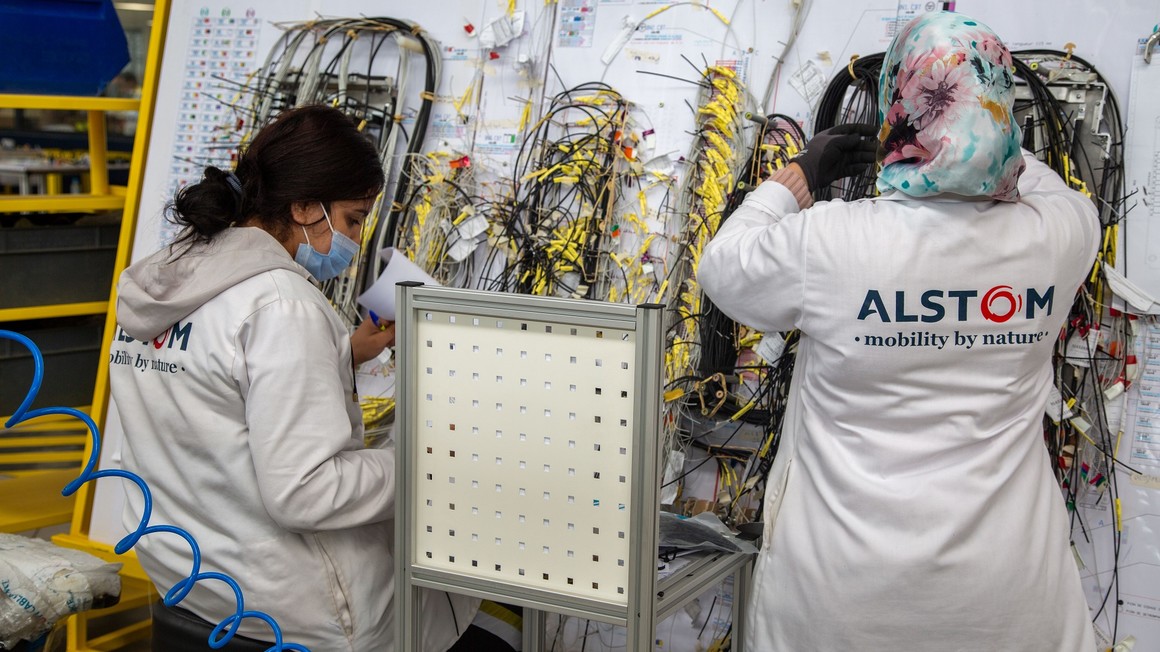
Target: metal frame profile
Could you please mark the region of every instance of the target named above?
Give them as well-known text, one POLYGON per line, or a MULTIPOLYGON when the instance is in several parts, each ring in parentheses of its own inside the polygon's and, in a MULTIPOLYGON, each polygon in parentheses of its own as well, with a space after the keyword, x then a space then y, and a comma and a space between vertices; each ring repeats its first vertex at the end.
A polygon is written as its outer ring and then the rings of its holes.
POLYGON ((396 570, 397 650, 417 650, 419 627, 418 591, 422 587, 499 600, 525 607, 525 650, 539 649, 543 611, 571 615, 627 627, 630 650, 652 650, 657 613, 657 576, 655 564, 659 525, 659 428, 663 346, 662 305, 633 306, 566 299, 525 296, 400 283, 397 289, 398 359, 396 450, 396 570), (508 319, 538 320, 560 325, 615 328, 636 333, 630 492, 629 559, 625 568, 626 602, 590 599, 427 567, 418 563, 415 543, 416 507, 422 496, 416 495, 417 477, 415 473, 418 395, 415 389, 420 367, 416 364, 422 326, 421 313, 432 310, 508 319))

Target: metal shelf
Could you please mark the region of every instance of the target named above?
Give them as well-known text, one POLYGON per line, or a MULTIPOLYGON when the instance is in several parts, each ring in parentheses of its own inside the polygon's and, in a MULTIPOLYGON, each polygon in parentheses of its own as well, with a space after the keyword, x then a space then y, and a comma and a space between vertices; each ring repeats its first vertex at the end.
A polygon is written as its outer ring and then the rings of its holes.
MULTIPOLYGON (((3 425, 10 419, 10 415, 0 416, 0 432, 11 433, 54 432, 79 431, 88 431, 83 423, 71 416, 54 414, 40 417, 23 422, 11 429, 4 429, 3 425)), ((92 406, 86 405, 84 406, 75 406, 77 410, 88 414, 92 406)))
POLYGON ((20 95, 22 94, 0 94, 0 108, 17 109, 81 110, 86 111, 137 111, 140 106, 140 100, 132 98, 121 98, 86 96, 20 95))
POLYGON ((22 195, 0 196, 0 213, 37 212, 75 212, 122 209, 126 201, 124 196, 109 194, 61 194, 59 195, 22 195))
POLYGON ((92 315, 99 315, 107 313, 109 303, 105 302, 94 302, 32 306, 0 309, 0 323, 36 319, 77 316, 92 315))

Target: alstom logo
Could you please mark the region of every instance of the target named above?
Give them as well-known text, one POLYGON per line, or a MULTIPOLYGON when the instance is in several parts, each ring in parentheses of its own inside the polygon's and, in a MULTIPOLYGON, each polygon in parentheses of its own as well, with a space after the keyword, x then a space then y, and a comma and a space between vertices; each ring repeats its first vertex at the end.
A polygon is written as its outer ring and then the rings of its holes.
POLYGON ((1039 310, 1045 310, 1046 315, 1052 314, 1054 286, 1050 286, 1044 290, 1029 288, 1022 292, 1017 292, 1009 285, 997 285, 981 293, 977 290, 927 290, 916 296, 901 290, 893 292, 893 298, 875 289, 869 289, 858 315, 858 320, 866 320, 875 317, 885 323, 895 322, 899 323, 912 322, 935 323, 948 319, 965 323, 977 313, 985 320, 997 323, 1004 323, 1018 316, 1033 320, 1039 310))

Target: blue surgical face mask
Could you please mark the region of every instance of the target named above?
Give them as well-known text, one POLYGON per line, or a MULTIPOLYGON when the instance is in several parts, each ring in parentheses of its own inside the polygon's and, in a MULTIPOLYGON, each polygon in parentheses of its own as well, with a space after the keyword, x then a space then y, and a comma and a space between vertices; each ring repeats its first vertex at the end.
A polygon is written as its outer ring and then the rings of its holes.
POLYGON ((334 229, 325 206, 321 204, 324 215, 332 234, 330 250, 327 254, 320 253, 309 244, 309 239, 304 226, 303 231, 307 238, 307 242, 300 244, 295 257, 295 262, 302 266, 318 281, 326 281, 334 278, 341 274, 351 263, 359 250, 359 244, 334 229))

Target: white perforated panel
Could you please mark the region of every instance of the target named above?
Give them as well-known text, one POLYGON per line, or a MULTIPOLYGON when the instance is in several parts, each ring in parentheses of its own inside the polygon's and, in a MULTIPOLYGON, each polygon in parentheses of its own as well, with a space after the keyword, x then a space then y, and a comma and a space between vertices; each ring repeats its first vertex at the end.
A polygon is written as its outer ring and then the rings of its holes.
POLYGON ((415 565, 617 604, 627 603, 635 336, 627 331, 424 311, 417 322, 417 374, 415 422, 416 493, 413 499, 415 565))

